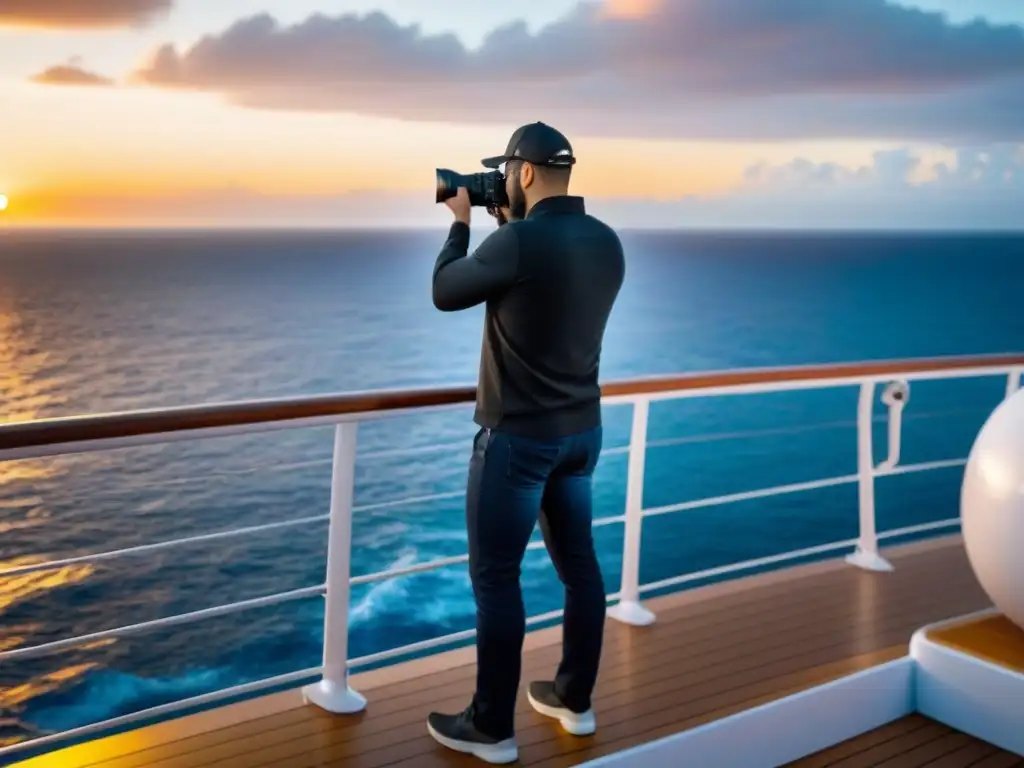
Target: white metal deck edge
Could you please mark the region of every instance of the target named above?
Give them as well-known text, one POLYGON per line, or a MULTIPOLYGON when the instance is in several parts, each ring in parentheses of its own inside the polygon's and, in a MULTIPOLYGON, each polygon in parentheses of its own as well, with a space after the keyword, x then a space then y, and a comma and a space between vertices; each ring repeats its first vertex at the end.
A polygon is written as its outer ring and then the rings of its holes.
POLYGON ((815 753, 904 717, 914 711, 914 660, 907 656, 674 735, 582 764, 581 768, 605 768, 644 765, 650 768, 687 765, 723 768, 749 768, 753 766, 780 766, 815 753))

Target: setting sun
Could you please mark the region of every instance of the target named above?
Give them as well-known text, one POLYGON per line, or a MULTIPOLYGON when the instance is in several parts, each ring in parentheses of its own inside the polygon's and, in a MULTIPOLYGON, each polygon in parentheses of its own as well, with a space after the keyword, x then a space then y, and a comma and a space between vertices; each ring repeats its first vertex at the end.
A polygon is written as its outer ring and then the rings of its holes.
POLYGON ((0 212, 5 211, 8 207, 9 201, 6 195, 0 193, 0 212))

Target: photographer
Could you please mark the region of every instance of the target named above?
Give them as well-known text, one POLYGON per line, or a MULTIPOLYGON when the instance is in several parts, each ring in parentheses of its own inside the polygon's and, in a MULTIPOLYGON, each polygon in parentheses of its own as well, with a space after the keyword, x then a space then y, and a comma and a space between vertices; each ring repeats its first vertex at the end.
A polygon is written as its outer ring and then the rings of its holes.
POLYGON ((548 551, 565 589, 563 659, 553 680, 530 683, 529 698, 536 711, 556 719, 571 733, 588 736, 595 729, 591 700, 601 653, 605 612, 605 589, 592 538, 592 477, 602 446, 599 360, 605 327, 624 278, 624 256, 619 238, 611 228, 585 212, 584 199, 567 194, 571 171, 576 161, 566 136, 540 122, 516 130, 504 155, 482 161, 486 168, 502 168, 508 208, 482 200, 501 225, 469 256, 471 196, 464 187, 445 202, 456 217, 433 273, 433 301, 440 311, 457 311, 487 302, 474 422, 481 427, 474 440, 468 478, 466 507, 470 573, 477 609, 477 686, 471 705, 459 715, 430 714, 427 729, 440 744, 496 764, 517 760, 514 717, 525 629, 525 614, 519 578, 522 560, 538 518, 548 551))

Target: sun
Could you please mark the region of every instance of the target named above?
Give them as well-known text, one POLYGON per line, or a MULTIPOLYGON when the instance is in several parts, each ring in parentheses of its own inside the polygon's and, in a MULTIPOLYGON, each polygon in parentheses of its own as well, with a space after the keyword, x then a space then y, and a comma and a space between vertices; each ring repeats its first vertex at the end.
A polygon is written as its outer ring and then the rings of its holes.
POLYGON ((7 196, 3 194, 0 194, 0 212, 4 211, 8 208, 9 200, 7 196))

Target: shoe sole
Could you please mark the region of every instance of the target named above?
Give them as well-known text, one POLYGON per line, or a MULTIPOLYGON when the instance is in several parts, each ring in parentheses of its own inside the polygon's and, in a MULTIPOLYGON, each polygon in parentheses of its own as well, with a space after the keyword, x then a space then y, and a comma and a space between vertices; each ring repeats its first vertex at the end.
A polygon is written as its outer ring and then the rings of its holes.
POLYGON ((506 764, 516 762, 518 758, 517 745, 503 742, 493 745, 484 745, 450 739, 442 735, 428 722, 427 729, 432 738, 444 747, 457 752, 471 755, 489 764, 506 764))
POLYGON ((575 736, 590 736, 596 732, 596 723, 593 713, 589 712, 581 716, 562 708, 551 707, 540 702, 527 692, 529 702, 535 711, 544 716, 558 721, 564 730, 568 733, 575 736))

